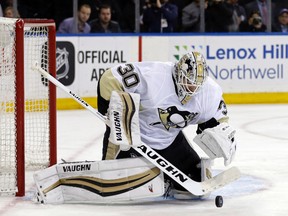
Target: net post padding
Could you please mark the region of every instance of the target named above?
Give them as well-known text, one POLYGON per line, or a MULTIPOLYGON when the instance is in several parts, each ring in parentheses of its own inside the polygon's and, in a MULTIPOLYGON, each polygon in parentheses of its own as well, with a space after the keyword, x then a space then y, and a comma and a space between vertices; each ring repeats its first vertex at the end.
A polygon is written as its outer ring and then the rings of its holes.
MULTIPOLYGON (((15 84, 17 89, 15 93, 16 105, 15 103, 16 113, 16 119, 24 119, 25 106, 24 87, 24 52, 23 54, 24 46, 24 21, 20 19, 16 21, 15 33, 16 33, 15 41, 16 63, 15 62, 16 72, 16 82, 15 84)), ((15 196, 25 196, 25 126, 24 121, 16 121, 16 131, 17 131, 16 135, 17 163, 16 162, 17 170, 17 175, 16 173, 17 181, 18 191, 15 196)))
MULTIPOLYGON (((50 103, 49 102, 50 116, 50 166, 51 166, 57 163, 57 139, 56 141, 57 135, 57 124, 56 115, 57 117, 56 110, 56 87, 53 83, 49 82, 50 103)), ((54 77, 56 77, 56 27, 54 21, 52 20, 54 24, 55 25, 49 26, 49 32, 48 32, 50 40, 48 41, 50 49, 49 56, 49 70, 50 74, 54 77)))

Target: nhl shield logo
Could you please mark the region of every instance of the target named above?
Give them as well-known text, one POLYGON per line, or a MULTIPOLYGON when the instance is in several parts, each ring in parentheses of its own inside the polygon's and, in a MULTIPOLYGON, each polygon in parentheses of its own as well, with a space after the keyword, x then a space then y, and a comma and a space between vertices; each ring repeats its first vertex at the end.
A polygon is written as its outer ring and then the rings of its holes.
POLYGON ((64 85, 70 85, 73 83, 75 75, 75 50, 74 46, 71 42, 65 41, 59 41, 61 42, 57 42, 56 55, 56 61, 57 79, 64 85))
POLYGON ((56 62, 57 78, 58 80, 66 76, 68 76, 67 75, 69 71, 69 63, 68 58, 69 54, 65 47, 62 49, 58 48, 56 49, 56 53, 57 59, 56 57, 56 62))

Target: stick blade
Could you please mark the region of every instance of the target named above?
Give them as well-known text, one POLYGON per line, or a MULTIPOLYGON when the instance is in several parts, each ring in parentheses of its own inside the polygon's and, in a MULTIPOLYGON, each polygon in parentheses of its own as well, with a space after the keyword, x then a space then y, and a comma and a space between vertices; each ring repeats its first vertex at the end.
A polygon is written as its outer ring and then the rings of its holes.
POLYGON ((209 193, 226 185, 236 180, 241 177, 241 173, 239 169, 236 167, 232 167, 220 173, 212 178, 202 182, 202 186, 204 191, 204 193, 209 193))

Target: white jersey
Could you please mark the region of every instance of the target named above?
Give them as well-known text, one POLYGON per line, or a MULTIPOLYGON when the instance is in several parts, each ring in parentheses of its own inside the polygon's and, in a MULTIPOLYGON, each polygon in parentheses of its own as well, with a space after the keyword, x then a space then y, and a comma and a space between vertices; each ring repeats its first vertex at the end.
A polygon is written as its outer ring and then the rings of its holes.
POLYGON ((170 62, 138 62, 136 63, 122 64, 111 68, 112 74, 118 81, 126 92, 135 93, 140 94, 140 109, 139 113, 141 136, 142 141, 155 149, 163 149, 167 147, 174 141, 180 130, 190 124, 199 124, 207 121, 214 117, 217 120, 226 116, 227 113, 225 104, 222 98, 222 91, 219 85, 209 77, 207 79, 199 92, 192 97, 186 104, 181 104, 176 92, 176 88, 172 76, 172 72, 174 69, 174 64, 170 62))

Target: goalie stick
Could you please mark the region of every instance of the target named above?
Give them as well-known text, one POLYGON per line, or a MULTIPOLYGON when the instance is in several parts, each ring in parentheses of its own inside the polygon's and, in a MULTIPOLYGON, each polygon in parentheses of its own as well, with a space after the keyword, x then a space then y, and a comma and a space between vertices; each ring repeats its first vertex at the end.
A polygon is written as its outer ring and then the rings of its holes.
MULTIPOLYGON (((234 181, 239 178, 241 174, 238 168, 232 167, 224 171, 208 180, 202 182, 198 182, 194 181, 189 177, 164 158, 150 147, 146 144, 142 142, 142 143, 133 144, 132 147, 139 153, 149 161, 174 180, 181 185, 188 191, 193 194, 197 196, 202 196, 228 184, 234 181)), ((75 93, 65 86, 43 69, 35 62, 31 69, 39 72, 46 78, 55 85, 60 88, 68 94, 77 102, 106 124, 109 126, 109 121, 108 123, 107 118, 97 111, 90 105, 75 93)))

